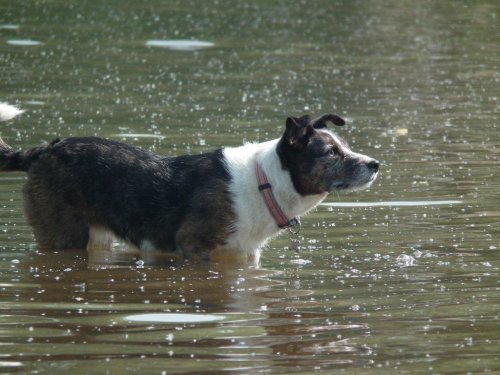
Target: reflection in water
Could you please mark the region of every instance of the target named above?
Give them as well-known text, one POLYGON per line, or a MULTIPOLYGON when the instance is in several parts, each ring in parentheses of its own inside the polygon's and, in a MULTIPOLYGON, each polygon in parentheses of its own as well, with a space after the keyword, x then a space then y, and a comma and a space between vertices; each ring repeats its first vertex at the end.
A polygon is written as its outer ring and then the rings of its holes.
MULTIPOLYGON (((24 275, 12 285, 3 285, 6 296, 16 294, 16 302, 1 306, 8 309, 9 314, 0 315, 2 338, 11 340, 16 337, 16 345, 5 348, 4 353, 11 361, 4 367, 11 367, 21 359, 25 368, 31 368, 30 363, 48 365, 47 360, 57 361, 58 366, 79 368, 78 360, 85 360, 87 371, 97 371, 102 362, 112 361, 115 371, 127 365, 132 358, 148 358, 161 367, 164 360, 169 358, 168 367, 179 365, 197 371, 189 359, 210 363, 207 369, 215 370, 225 368, 225 360, 238 360, 233 369, 258 366, 269 367, 271 362, 291 361, 295 363, 306 361, 311 352, 320 357, 340 353, 350 356, 370 353, 370 349, 365 345, 357 346, 347 337, 355 337, 368 330, 367 323, 354 323, 340 324, 330 319, 329 314, 306 312, 319 306, 311 297, 313 292, 297 285, 284 287, 280 272, 249 267, 239 268, 217 263, 194 264, 184 263, 166 268, 150 268, 131 266, 105 267, 92 271, 86 269, 84 253, 60 254, 56 263, 50 253, 33 253, 14 267, 24 275), (45 352, 50 343, 50 355, 45 352)), ((353 360, 338 360, 332 359, 333 363, 349 363, 353 360)))

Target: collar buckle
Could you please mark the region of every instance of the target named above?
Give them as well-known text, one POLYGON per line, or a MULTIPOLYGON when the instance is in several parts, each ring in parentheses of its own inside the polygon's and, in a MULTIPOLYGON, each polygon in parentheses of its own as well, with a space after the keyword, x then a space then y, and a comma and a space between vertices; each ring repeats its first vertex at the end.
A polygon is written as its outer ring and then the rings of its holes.
POLYGON ((297 217, 298 218, 293 218, 289 221, 288 225, 288 229, 291 234, 296 235, 300 232, 301 228, 301 223, 299 218, 297 217))

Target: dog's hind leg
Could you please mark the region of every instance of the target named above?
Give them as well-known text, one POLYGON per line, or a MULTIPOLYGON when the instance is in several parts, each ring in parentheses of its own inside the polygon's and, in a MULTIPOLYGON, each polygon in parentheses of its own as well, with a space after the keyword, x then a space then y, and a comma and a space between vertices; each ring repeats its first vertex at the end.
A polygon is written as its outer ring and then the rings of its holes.
POLYGON ((85 249, 87 245, 89 237, 89 227, 84 218, 63 202, 60 197, 56 196, 49 189, 44 189, 43 184, 33 184, 29 180, 24 189, 24 209, 28 223, 33 227, 35 238, 41 249, 46 250, 79 249, 85 249))
POLYGON ((197 195, 192 198, 191 205, 184 217, 176 234, 175 240, 177 251, 183 254, 187 258, 209 259, 212 250, 223 247, 232 231, 232 224, 235 220, 235 216, 225 190, 226 186, 222 183, 209 189, 199 191, 197 195))

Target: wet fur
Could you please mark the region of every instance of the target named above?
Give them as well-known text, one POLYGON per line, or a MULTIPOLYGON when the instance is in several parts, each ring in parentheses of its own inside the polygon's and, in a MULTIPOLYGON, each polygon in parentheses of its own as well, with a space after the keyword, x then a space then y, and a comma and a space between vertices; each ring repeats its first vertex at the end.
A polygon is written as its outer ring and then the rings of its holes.
POLYGON ((267 142, 217 150, 199 155, 172 157, 162 157, 123 143, 94 137, 69 138, 23 151, 16 151, 0 140, 0 170, 7 171, 23 170, 27 172, 27 181, 24 190, 25 213, 40 247, 50 249, 68 249, 98 246, 111 247, 113 235, 145 253, 157 250, 190 258, 207 258, 212 250, 227 249, 237 253, 254 254, 269 238, 278 233, 279 229, 269 213, 257 188, 255 173, 255 163, 258 159, 271 183, 276 200, 288 218, 303 215, 319 203, 333 190, 355 190, 369 186, 378 173, 378 162, 366 156, 352 152, 343 141, 326 128, 326 121, 342 126, 344 121, 337 116, 329 114, 312 121, 308 116, 287 118, 285 131, 282 138, 267 142))
POLYGON ((24 190, 25 210, 28 221, 33 227, 37 241, 43 248, 86 248, 90 226, 103 227, 140 249, 148 240, 152 247, 166 251, 181 250, 187 256, 222 244, 231 231, 231 224, 235 219, 226 187, 230 179, 221 159, 221 150, 201 155, 163 158, 133 146, 99 138, 88 137, 84 138, 69 138, 50 145, 33 161, 28 171, 28 179, 24 190))

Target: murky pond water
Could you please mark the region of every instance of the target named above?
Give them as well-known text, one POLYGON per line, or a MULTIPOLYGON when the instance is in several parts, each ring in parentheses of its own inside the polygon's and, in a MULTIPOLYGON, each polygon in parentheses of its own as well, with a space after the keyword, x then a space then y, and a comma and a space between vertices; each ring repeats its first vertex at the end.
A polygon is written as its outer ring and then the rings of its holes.
POLYGON ((28 147, 58 136, 97 135, 131 143, 165 155, 201 152, 225 145, 238 145, 247 140, 261 141, 279 136, 286 116, 333 111, 348 118, 349 125, 337 131, 356 149, 383 161, 380 178, 369 191, 353 195, 332 195, 320 208, 303 219, 300 252, 289 251, 287 234, 273 241, 263 253, 260 266, 211 263, 148 267, 123 258, 108 266, 90 261, 84 252, 39 253, 22 214, 22 174, 0 175, 0 372, 97 374, 248 373, 301 373, 342 371, 348 373, 475 373, 500 371, 499 274, 500 179, 499 174, 499 5, 497 1, 272 1, 105 1, 56 1, 0 1, 0 100, 19 104, 27 114, 1 128, 2 137, 16 147, 28 147))

